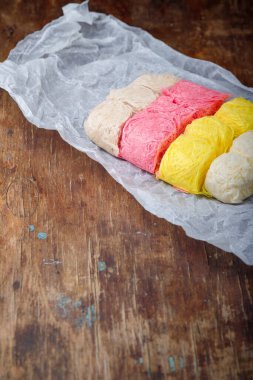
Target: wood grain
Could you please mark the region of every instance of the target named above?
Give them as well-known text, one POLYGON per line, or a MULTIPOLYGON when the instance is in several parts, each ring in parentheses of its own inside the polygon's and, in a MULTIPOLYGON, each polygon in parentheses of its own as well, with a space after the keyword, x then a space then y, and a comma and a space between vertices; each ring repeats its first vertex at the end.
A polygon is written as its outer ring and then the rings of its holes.
MULTIPOLYGON (((249 380, 253 378, 253 269, 243 264, 239 259, 208 244, 188 238, 182 230, 148 213, 96 163, 64 142, 56 132, 40 130, 27 122, 14 102, 6 92, 0 90, 0 359, 0 379, 30 380, 157 379, 249 380)), ((211 60, 229 69, 247 85, 253 85, 252 15, 252 1, 229 1, 107 0, 92 0, 89 5, 92 10, 110 13, 131 24, 144 28, 176 49, 196 58, 211 60)), ((0 0, 0 59, 4 59, 19 40, 61 15, 61 7, 69 1, 62 0, 0 0)))

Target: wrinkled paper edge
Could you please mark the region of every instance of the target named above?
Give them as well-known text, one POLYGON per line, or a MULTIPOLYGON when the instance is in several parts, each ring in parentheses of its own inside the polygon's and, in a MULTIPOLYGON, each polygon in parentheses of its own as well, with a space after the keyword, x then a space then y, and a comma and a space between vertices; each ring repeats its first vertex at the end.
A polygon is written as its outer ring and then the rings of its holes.
MULTIPOLYGON (((0 87, 7 91, 9 94, 18 105, 27 120, 39 128, 57 130, 63 140, 78 150, 84 152, 92 159, 100 163, 112 177, 128 191, 132 194, 135 199, 141 204, 143 208, 157 216, 183 228, 188 236, 201 241, 209 243, 229 253, 233 253, 248 265, 253 265, 253 258, 249 257, 231 246, 231 241, 224 241, 225 237, 219 241, 212 239, 206 240, 197 235, 197 226, 184 224, 184 220, 179 220, 178 216, 171 209, 171 214, 166 218, 160 214, 158 210, 152 210, 149 205, 148 198, 151 194, 145 194, 146 200, 135 192, 130 186, 124 180, 118 176, 113 167, 103 156, 105 157, 109 154, 106 152, 98 157, 95 150, 99 148, 92 143, 90 149, 86 148, 83 150, 78 146, 72 142, 70 143, 67 135, 63 127, 54 128, 42 125, 41 121, 33 114, 22 97, 14 93, 11 89, 11 74, 4 82, 0 76, 0 87), (190 229, 195 230, 193 233, 190 229), (227 243, 230 247, 228 250, 227 243)), ((245 91, 245 98, 250 92, 250 97, 253 97, 253 87, 248 87, 242 84, 231 72, 212 62, 189 57, 179 52, 167 45, 163 42, 155 38, 145 31, 140 28, 129 26, 131 28, 145 32, 146 36, 152 39, 154 43, 158 43, 173 52, 175 61, 183 60, 187 73, 187 62, 200 61, 203 66, 203 72, 198 74, 207 80, 210 78, 203 75, 206 65, 211 65, 214 72, 218 69, 217 76, 222 75, 221 82, 224 81, 225 85, 220 85, 216 87, 221 91, 227 91, 226 84, 227 82, 235 88, 235 94, 237 88, 241 92, 245 91)), ((67 21, 82 22, 92 25, 92 17, 88 7, 88 0, 80 4, 72 3, 66 5, 62 8, 63 12, 63 16, 47 24, 39 31, 32 33, 33 34, 40 32, 54 24, 67 21)), ((3 68, 10 75, 15 63, 7 59, 2 63, 0 63, 0 73, 3 68)), ((29 34, 12 49, 10 53, 26 40, 32 34, 29 34)), ((115 19, 124 26, 128 28, 128 25, 113 16, 109 16, 115 19)), ((189 194, 184 194, 180 193, 187 201, 187 197, 196 196, 189 194)), ((245 201, 252 207, 253 197, 245 201)), ((204 198, 202 201, 210 202, 210 200, 204 198)), ((213 77, 210 81, 213 86, 213 77)), ((138 193, 141 193, 141 189, 138 189, 138 193)), ((144 172, 144 176, 149 174, 144 172)), ((162 185, 169 186, 166 183, 162 185)), ((175 194, 171 194, 173 197, 175 194)))

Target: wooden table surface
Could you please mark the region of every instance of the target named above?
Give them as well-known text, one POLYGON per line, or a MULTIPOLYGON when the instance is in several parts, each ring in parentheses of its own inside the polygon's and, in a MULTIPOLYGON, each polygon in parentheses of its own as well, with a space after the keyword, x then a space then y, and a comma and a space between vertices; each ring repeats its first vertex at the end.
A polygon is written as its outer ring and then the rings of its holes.
MULTIPOLYGON (((57 132, 40 130, 26 121, 15 103, 6 92, 0 90, 0 343, 0 379, 45 380, 72 380, 179 379, 242 380, 253 379, 253 268, 247 266, 234 256, 203 242, 188 238, 183 230, 146 212, 131 195, 112 179, 100 165, 62 141, 57 132)), ((213 1, 125 0, 91 0, 89 9, 112 14, 130 24, 144 28, 176 49, 190 56, 213 61, 232 71, 246 85, 253 85, 253 56, 252 1, 213 1)), ((0 60, 4 60, 19 40, 61 15, 61 7, 69 0, 0 0, 0 60)))

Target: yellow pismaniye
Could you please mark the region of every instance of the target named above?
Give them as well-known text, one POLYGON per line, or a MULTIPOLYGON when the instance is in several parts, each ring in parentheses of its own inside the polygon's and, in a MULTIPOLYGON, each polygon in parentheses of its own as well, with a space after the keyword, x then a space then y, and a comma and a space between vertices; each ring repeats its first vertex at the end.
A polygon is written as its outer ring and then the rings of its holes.
POLYGON ((184 191, 195 194, 203 194, 207 196, 212 196, 205 188, 204 183, 207 172, 212 162, 219 156, 228 151, 232 144, 233 139, 248 131, 253 130, 253 102, 242 98, 236 98, 223 104, 214 116, 200 118, 194 121, 186 128, 185 133, 178 137, 170 146, 162 159, 158 174, 159 178, 184 191))
POLYGON ((213 160, 220 155, 228 150, 232 144, 234 135, 233 130, 228 126, 222 123, 213 116, 200 118, 194 121, 186 128, 185 133, 179 136, 170 146, 163 157, 159 170, 158 177, 164 181, 169 183, 176 187, 189 193, 211 195, 204 189, 204 183, 207 172, 213 160))
POLYGON ((233 129, 235 138, 244 133, 248 131, 253 130, 253 102, 243 98, 235 98, 230 101, 224 103, 216 113, 215 116, 222 122, 228 125, 233 129))

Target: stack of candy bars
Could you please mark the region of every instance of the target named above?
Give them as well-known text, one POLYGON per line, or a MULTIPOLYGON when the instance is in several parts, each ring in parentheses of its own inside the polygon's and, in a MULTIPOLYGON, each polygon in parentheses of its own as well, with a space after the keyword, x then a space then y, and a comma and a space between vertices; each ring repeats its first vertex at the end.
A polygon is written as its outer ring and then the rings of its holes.
POLYGON ((253 102, 242 98, 234 98, 230 95, 209 89, 192 82, 178 78, 168 74, 144 74, 125 88, 112 90, 104 101, 91 111, 84 125, 86 133, 93 142, 114 156, 124 159, 184 192, 212 197, 226 203, 240 203, 246 198, 253 194, 253 102))

